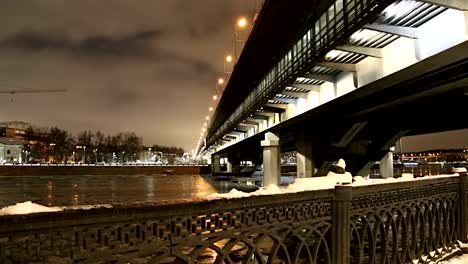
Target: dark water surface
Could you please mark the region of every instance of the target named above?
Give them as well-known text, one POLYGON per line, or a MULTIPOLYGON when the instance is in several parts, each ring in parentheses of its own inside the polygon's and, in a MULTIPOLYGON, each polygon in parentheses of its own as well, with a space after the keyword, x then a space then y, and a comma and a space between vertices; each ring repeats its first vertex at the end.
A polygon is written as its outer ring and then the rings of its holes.
MULTIPOLYGON (((247 192, 256 190, 261 183, 261 177, 254 178, 237 178, 220 181, 213 177, 194 175, 114 175, 104 176, 84 175, 82 176, 0 176, 0 208, 20 202, 30 201, 47 206, 67 206, 123 203, 146 202, 153 202, 184 199, 201 198, 216 192, 220 193, 228 192, 233 188, 247 192), (250 180, 246 182, 242 179, 250 180)), ((395 168, 395 177, 400 177, 402 172, 413 173, 415 177, 427 175, 450 174, 452 166, 428 165, 421 165, 410 168, 406 167, 395 168)), ((282 177, 283 186, 293 182, 296 177, 282 177)), ((378 169, 371 170, 371 176, 378 177, 378 169)))
POLYGON ((60 206, 106 204, 157 201, 181 199, 201 198, 215 192, 226 192, 236 186, 224 183, 208 180, 199 175, 127 175, 93 176, 0 176, 0 208, 20 202, 29 201, 48 206, 60 206))

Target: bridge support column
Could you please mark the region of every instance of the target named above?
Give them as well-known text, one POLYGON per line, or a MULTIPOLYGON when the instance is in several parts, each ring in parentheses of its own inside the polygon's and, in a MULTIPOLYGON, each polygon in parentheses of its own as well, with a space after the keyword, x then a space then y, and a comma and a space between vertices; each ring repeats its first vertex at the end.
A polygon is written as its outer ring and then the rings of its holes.
POLYGON ((380 174, 382 178, 391 178, 394 176, 393 167, 393 153, 394 152, 390 151, 381 159, 380 164, 380 174))
POLYGON ((271 184, 280 185, 281 174, 280 173, 281 169, 280 158, 280 154, 279 137, 271 132, 265 133, 265 140, 261 141, 261 145, 263 148, 263 174, 264 172, 263 181, 265 187, 271 184))
POLYGON ((312 157, 312 145, 310 141, 297 141, 296 143, 297 155, 296 153, 297 167, 297 177, 299 178, 312 177, 314 174, 314 170, 315 168, 314 163, 312 157))
POLYGON ((227 160, 227 172, 233 172, 233 166, 232 162, 228 159, 227 160))
POLYGON ((212 155, 212 173, 219 172, 221 171, 220 160, 220 156, 219 154, 216 154, 212 155))

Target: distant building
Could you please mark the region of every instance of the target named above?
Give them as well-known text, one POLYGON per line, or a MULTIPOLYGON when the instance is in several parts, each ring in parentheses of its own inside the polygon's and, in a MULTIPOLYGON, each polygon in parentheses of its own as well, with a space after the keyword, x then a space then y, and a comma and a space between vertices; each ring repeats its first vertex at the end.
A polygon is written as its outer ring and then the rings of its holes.
POLYGON ((11 137, 0 137, 0 163, 11 162, 22 162, 22 155, 23 141, 19 139, 11 137))
POLYGON ((0 137, 10 137, 15 138, 24 139, 26 132, 29 127, 31 127, 31 124, 25 122, 19 121, 13 121, 9 122, 0 122, 0 137))
POLYGON ((466 162, 468 159, 468 149, 439 149, 437 150, 432 150, 419 152, 405 153, 402 154, 402 160, 414 160, 422 162, 420 163, 437 162, 466 162))

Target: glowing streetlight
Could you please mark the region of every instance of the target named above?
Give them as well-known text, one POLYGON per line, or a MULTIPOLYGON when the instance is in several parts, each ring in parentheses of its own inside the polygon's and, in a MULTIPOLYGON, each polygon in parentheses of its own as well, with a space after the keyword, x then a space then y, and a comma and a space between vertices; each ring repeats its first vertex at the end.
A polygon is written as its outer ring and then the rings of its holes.
POLYGON ((238 52, 238 42, 245 41, 241 39, 239 39, 239 29, 244 28, 247 26, 248 22, 247 18, 243 17, 242 17, 237 20, 237 21, 234 28, 234 33, 235 41, 234 39, 235 49, 235 57, 237 58, 239 53, 238 52))
POLYGON ((224 79, 223 78, 219 78, 218 81, 219 86, 220 85, 224 84, 224 79))
POLYGON ((85 165, 86 161, 86 146, 83 146, 83 162, 85 165))
POLYGON ((235 58, 231 55, 227 55, 225 58, 223 65, 224 65, 224 73, 231 73, 232 71, 233 66, 232 64, 229 68, 227 64, 229 64, 233 63, 234 59, 235 58))
POLYGON ((237 26, 241 28, 246 26, 247 24, 247 19, 244 17, 240 18, 239 18, 237 22, 237 26))
POLYGON ((209 107, 209 111, 213 111, 213 107, 209 107))
POLYGON ((205 128, 207 125, 206 121, 204 124, 205 128))
POLYGON ((217 95, 214 95, 213 98, 213 100, 217 100, 217 95))
POLYGON ((206 116, 205 119, 208 120, 209 120, 209 116, 206 116))

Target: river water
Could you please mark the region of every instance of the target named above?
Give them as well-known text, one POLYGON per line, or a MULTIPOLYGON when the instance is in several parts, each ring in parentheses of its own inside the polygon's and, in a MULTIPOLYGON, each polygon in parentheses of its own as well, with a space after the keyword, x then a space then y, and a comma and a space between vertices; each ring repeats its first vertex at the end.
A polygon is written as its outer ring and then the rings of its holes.
POLYGON ((169 200, 200 198, 216 192, 227 192, 233 188, 241 189, 245 191, 257 190, 257 186, 247 186, 239 184, 213 180, 199 175, 124 175, 96 176, 88 175, 86 176, 0 176, 0 208, 20 202, 30 201, 47 206, 66 206, 144 202, 155 202, 169 200))
MULTIPOLYGON (((69 206, 103 204, 129 203, 140 202, 153 202, 184 199, 201 198, 216 192, 220 193, 227 192, 234 188, 244 191, 255 191, 261 183, 261 178, 254 178, 249 182, 242 180, 238 183, 226 181, 217 181, 210 177, 203 177, 199 175, 120 175, 100 176, 84 175, 82 176, 0 176, 0 208, 20 202, 30 201, 47 206, 69 206)), ((451 166, 429 165, 421 165, 416 167, 406 168, 408 167, 395 168, 396 177, 400 176, 402 172, 412 173, 416 176, 429 175, 435 175, 451 173, 451 166)), ((294 181, 294 177, 282 177, 282 184, 287 184, 294 181)), ((378 177, 378 169, 371 170, 371 176, 378 177)))

